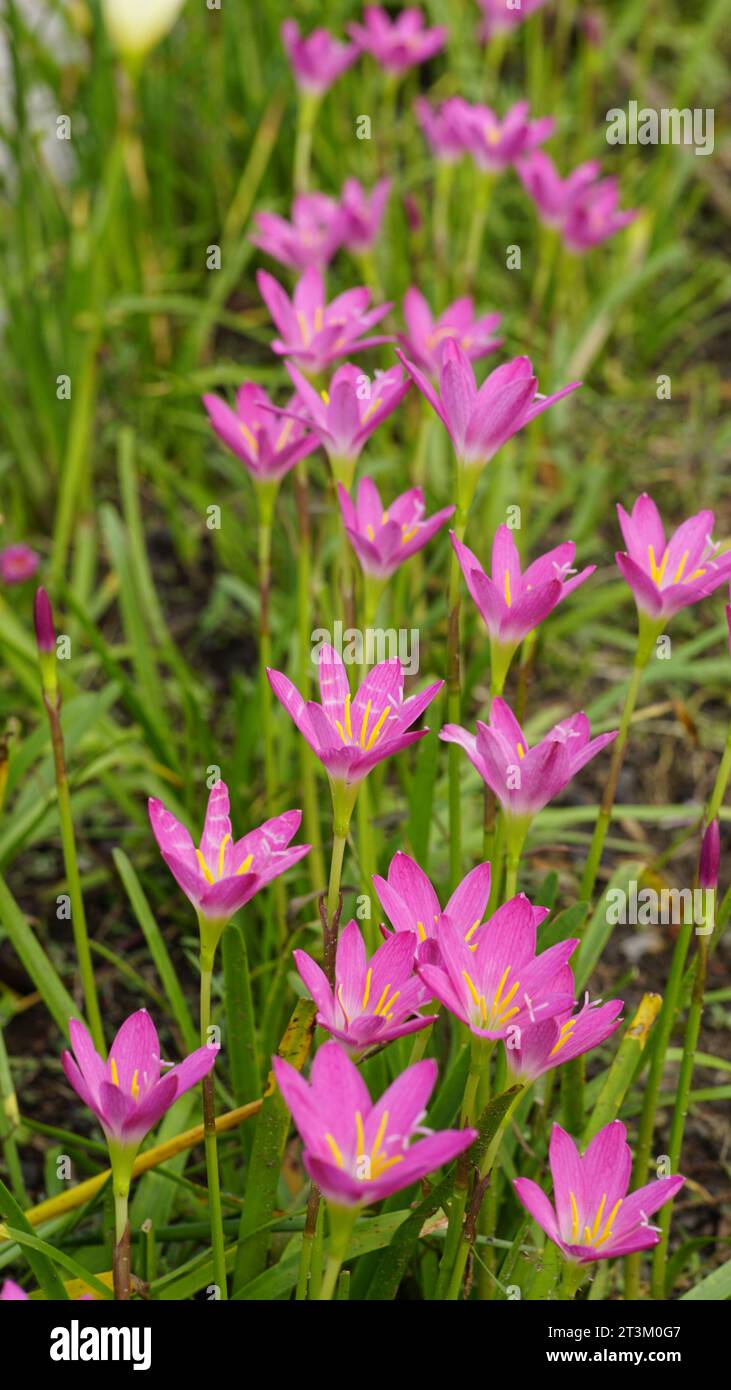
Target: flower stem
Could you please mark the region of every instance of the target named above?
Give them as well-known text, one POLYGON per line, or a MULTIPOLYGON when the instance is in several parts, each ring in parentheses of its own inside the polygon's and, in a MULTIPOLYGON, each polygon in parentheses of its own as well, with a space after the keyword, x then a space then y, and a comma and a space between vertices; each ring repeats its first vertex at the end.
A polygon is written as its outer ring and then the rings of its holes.
MULTIPOLYGON (((473 1243, 472 1237, 464 1225, 461 1230, 461 1238, 455 1253, 450 1276, 444 1296, 448 1301, 455 1301, 459 1299, 464 1273, 473 1243)), ((480 1166, 479 1181, 483 1186, 493 1170, 507 1126, 514 1111, 525 1091, 521 1088, 508 1107, 487 1149, 480 1166)))
POLYGON ((564 1268, 558 1295, 560 1301, 572 1301, 584 1280, 587 1271, 585 1267, 577 1263, 566 1261, 564 1268))
MULTIPOLYGON (((448 605, 447 688, 447 713, 449 722, 458 724, 460 720, 461 700, 460 643, 460 565, 453 546, 450 557, 448 605)), ((457 744, 449 744, 448 751, 449 816, 450 838, 450 880, 452 891, 457 885, 461 876, 461 815, 460 782, 461 753, 457 744)), ((454 529, 458 540, 463 541, 468 513, 459 501, 459 462, 457 468, 457 506, 454 529)))
MULTIPOLYGON (((304 698, 308 699, 311 681, 310 646, 311 638, 310 615, 310 594, 311 572, 310 549, 311 539, 306 462, 302 460, 296 465, 294 471, 294 483, 299 544, 297 550, 297 618, 298 640, 298 686, 304 698)), ((305 838, 313 846, 307 857, 313 891, 320 894, 325 882, 325 866, 318 813, 313 753, 305 739, 298 740, 303 804, 303 815, 305 838)))
POLYGON ((320 100, 317 95, 310 93, 301 93, 298 108, 294 164, 294 188, 296 193, 307 193, 309 182, 313 132, 320 100))
POLYGON ((57 693, 54 700, 44 689, 44 702, 48 715, 54 759, 56 787, 64 862, 71 909, 72 926, 77 960, 82 983, 87 1017, 92 1037, 97 1050, 103 1057, 106 1053, 101 1017, 97 995, 78 865, 75 836, 60 717, 60 700, 57 693))
POLYGON ((609 774, 603 796, 582 878, 579 896, 581 901, 591 902, 616 794, 618 781, 624 758, 631 720, 635 709, 641 681, 649 655, 644 654, 641 643, 635 662, 631 679, 627 690, 618 733, 613 745, 609 774))
MULTIPOLYGON (((213 1078, 210 1072, 202 1080, 204 1134, 214 1279, 214 1283, 218 1286, 220 1300, 226 1300, 228 1296, 226 1267, 215 1116, 215 1103, 213 1078)), ((212 960, 201 953, 200 1012, 201 1045, 207 1045, 211 1013, 212 960)))
POLYGON ((338 1207, 329 1203, 328 1210, 330 1227, 327 1263, 319 1297, 321 1301, 328 1301, 333 1298, 342 1264, 346 1257, 356 1214, 355 1209, 338 1207))
POLYGON ((481 170, 475 170, 476 180, 472 208, 472 218, 469 227, 464 266, 464 275, 466 290, 470 292, 475 282, 487 215, 490 191, 495 178, 491 173, 481 170))
POLYGON ((129 1186, 124 1189, 115 1189, 114 1195, 115 1217, 115 1243, 113 1255, 113 1283, 115 1300, 128 1301, 130 1297, 131 1249, 130 1228, 128 1218, 128 1206, 129 1186))

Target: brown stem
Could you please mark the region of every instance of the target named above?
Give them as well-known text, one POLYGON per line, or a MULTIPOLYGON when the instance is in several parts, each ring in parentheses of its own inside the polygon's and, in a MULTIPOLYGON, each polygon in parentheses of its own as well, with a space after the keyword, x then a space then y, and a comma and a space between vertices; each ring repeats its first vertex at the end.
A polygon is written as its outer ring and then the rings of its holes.
POLYGON ((131 1259, 131 1228, 128 1220, 122 1238, 114 1245, 113 1260, 113 1283, 115 1300, 126 1301, 130 1299, 131 1259))

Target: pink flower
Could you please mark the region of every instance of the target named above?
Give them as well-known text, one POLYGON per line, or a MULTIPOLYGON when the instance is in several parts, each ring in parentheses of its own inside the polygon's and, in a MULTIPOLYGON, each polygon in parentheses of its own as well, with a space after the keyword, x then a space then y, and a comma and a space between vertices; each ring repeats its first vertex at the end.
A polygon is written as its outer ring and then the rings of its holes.
POLYGON ((568 249, 576 253, 583 253, 604 241, 633 222, 638 215, 636 210, 619 210, 619 183, 614 177, 607 177, 585 188, 570 210, 562 229, 563 238, 568 249))
POLYGON ((434 1017, 423 1017, 417 1013, 418 1008, 429 1001, 429 995, 413 969, 417 939, 410 934, 391 935, 367 960, 364 942, 356 922, 352 919, 339 935, 336 960, 336 981, 334 993, 319 965, 303 950, 294 950, 293 955, 298 972, 318 1008, 317 1022, 355 1055, 421 1029, 434 1021, 434 1017))
POLYGON ((379 179, 369 195, 355 178, 351 178, 345 181, 341 195, 340 208, 342 244, 351 252, 357 255, 369 251, 378 239, 392 183, 390 178, 379 179))
POLYGON ((342 220, 340 207, 332 198, 320 193, 302 193, 294 198, 291 223, 277 214, 264 211, 256 212, 254 219, 259 232, 250 238, 253 244, 288 268, 304 271, 311 265, 322 271, 333 258, 342 241, 342 220))
POLYGON ((411 384, 400 367, 391 368, 388 372, 376 372, 373 381, 360 369, 347 362, 336 370, 327 389, 320 393, 293 367, 287 364, 290 377, 295 385, 301 406, 300 416, 313 432, 328 454, 334 476, 337 481, 350 485, 357 460, 365 443, 381 422, 389 416, 402 400, 411 384))
MULTIPOLYGON (((575 1058, 606 1041, 620 1025, 619 1015, 623 1006, 623 1000, 611 1000, 604 1004, 598 1000, 590 1003, 587 995, 584 1004, 574 1014, 573 1007, 524 1029, 506 1047, 506 1056, 509 1069, 514 1079, 526 1084, 535 1080, 546 1072, 575 1058)), ((573 996, 574 984, 572 971, 566 966, 566 988, 573 996)))
POLYGON ((411 361, 431 378, 438 379, 441 366, 443 344, 449 339, 455 340, 470 360, 477 360, 496 350, 503 340, 493 335, 503 316, 496 312, 475 319, 473 301, 467 296, 454 301, 435 320, 424 296, 414 287, 408 290, 402 304, 407 332, 398 335, 403 349, 411 361))
POLYGON ((203 402, 214 430, 219 438, 244 464, 254 481, 261 484, 276 483, 301 459, 318 447, 318 439, 307 432, 303 423, 298 418, 277 419, 266 391, 255 383, 244 383, 237 392, 235 410, 215 394, 204 395, 203 402))
MULTIPOLYGON (((390 863, 387 880, 374 874, 373 882, 384 910, 397 933, 414 934, 419 944, 429 941, 439 944, 441 923, 446 918, 472 948, 476 945, 479 934, 501 924, 512 912, 518 896, 500 907, 487 922, 483 922, 490 894, 490 863, 480 864, 468 873, 452 894, 443 910, 431 882, 417 863, 402 851, 397 851, 390 863)), ((548 908, 531 906, 534 926, 538 927, 548 914, 548 908)), ((437 957, 430 957, 430 963, 438 963, 437 957)), ((519 895, 521 906, 528 900, 519 895)))
POLYGON ((480 33, 481 37, 488 40, 498 33, 507 32, 521 24, 545 4, 547 0, 519 0, 511 4, 508 0, 477 0, 483 15, 480 33))
MULTIPOLYGON (((390 863, 387 879, 374 874, 373 882, 384 910, 397 933, 409 933, 418 943, 437 938, 442 911, 436 892, 427 876, 417 863, 402 851, 397 851, 390 863)), ((490 864, 484 862, 469 872, 452 894, 444 910, 465 938, 475 931, 481 922, 488 902, 490 890, 490 864)))
POLYGON ((388 337, 362 337, 384 317, 392 306, 388 303, 369 310, 370 292, 365 286, 347 290, 327 305, 322 274, 313 266, 309 266, 298 282, 291 300, 278 282, 264 270, 257 273, 257 283, 262 297, 281 336, 272 340, 272 350, 279 355, 292 357, 299 366, 310 374, 321 372, 334 361, 354 351, 389 341, 388 337))
POLYGON ((417 695, 403 699, 404 672, 399 658, 388 659, 372 668, 352 699, 343 660, 331 646, 323 645, 319 655, 319 678, 321 702, 305 701, 287 677, 273 669, 267 672, 273 691, 325 768, 332 782, 351 786, 358 783, 377 763, 424 737, 430 730, 409 730, 442 688, 444 682, 440 680, 417 695))
POLYGON ((417 970, 427 988, 447 1009, 468 1026, 473 1035, 490 1039, 509 1039, 535 1023, 571 1009, 574 991, 567 991, 565 966, 579 939, 563 941, 536 956, 536 925, 533 907, 521 893, 514 898, 476 935, 476 946, 466 940, 462 930, 445 915, 441 917, 437 944, 430 942, 417 957, 417 970))
POLYGON ((573 1140, 558 1124, 554 1124, 549 1147, 549 1159, 554 1189, 554 1206, 536 1183, 526 1178, 514 1179, 515 1192, 524 1207, 567 1259, 583 1264, 599 1259, 616 1257, 651 1248, 658 1243, 660 1233, 648 1220, 667 1201, 673 1199, 685 1181, 682 1176, 664 1177, 650 1183, 627 1196, 633 1162, 624 1124, 617 1120, 605 1125, 592 1140, 582 1158, 573 1140))
POLYGON ((412 67, 427 61, 444 47, 448 32, 443 26, 426 29, 424 15, 417 8, 408 8, 402 11, 392 20, 383 8, 376 6, 369 6, 364 10, 364 25, 352 23, 348 25, 348 33, 362 52, 368 52, 386 72, 401 75, 412 67))
POLYGON ((337 486, 343 521, 349 538, 365 574, 381 580, 387 580, 405 560, 424 547, 455 511, 449 506, 426 519, 423 493, 420 488, 411 489, 398 497, 385 509, 377 487, 369 477, 359 480, 356 504, 341 483, 337 486))
POLYGON ((505 701, 497 697, 492 702, 489 726, 478 720, 476 737, 458 725, 446 724, 439 733, 442 740, 462 746, 481 777, 492 790, 502 807, 506 818, 527 825, 533 817, 561 792, 579 770, 616 737, 616 731, 607 732, 590 741, 589 721, 584 713, 578 713, 559 723, 531 749, 524 733, 505 701))
POLYGON ((272 1060, 277 1082, 304 1144, 303 1163, 309 1175, 328 1199, 341 1206, 359 1206, 375 1202, 408 1186, 450 1162, 476 1139, 475 1129, 446 1130, 432 1135, 422 1128, 427 1105, 437 1077, 437 1063, 427 1059, 407 1068, 374 1105, 357 1067, 335 1041, 329 1041, 319 1049, 313 1062, 310 1085, 292 1066, 277 1056, 272 1060), (412 1143, 415 1136, 426 1132, 429 1136, 412 1143))
POLYGON ((6 1279, 0 1288, 0 1301, 28 1301, 29 1297, 20 1286, 10 1279, 6 1279))
POLYGON ((620 571, 633 592, 639 613, 660 626, 681 609, 708 595, 728 579, 731 571, 731 551, 717 557, 718 546, 711 539, 714 522, 713 511, 702 511, 683 522, 666 542, 662 521, 655 503, 646 493, 636 500, 630 517, 619 504, 617 510, 627 551, 617 553, 616 560, 620 571))
POLYGON ((62 1066, 67 1079, 82 1100, 92 1111, 103 1129, 113 1155, 121 1150, 132 1157, 149 1130, 153 1128, 177 1099, 211 1071, 219 1048, 215 1045, 202 1046, 189 1055, 184 1061, 161 1074, 162 1067, 158 1034, 146 1010, 141 1009, 130 1016, 120 1028, 112 1044, 107 1063, 97 1054, 86 1027, 75 1019, 70 1021, 69 1030, 73 1054, 66 1050, 62 1055, 62 1066))
POLYGON ((587 567, 579 573, 571 570, 575 549, 573 542, 562 543, 536 560, 522 574, 520 557, 510 529, 503 523, 495 533, 492 551, 492 578, 485 573, 472 551, 450 531, 450 537, 469 591, 487 628, 490 638, 493 682, 501 686, 515 651, 524 638, 542 622, 562 599, 580 585, 593 573, 595 566, 587 567))
POLYGON ((288 847, 301 822, 301 811, 293 810, 273 818, 234 842, 229 814, 229 798, 226 785, 220 780, 210 790, 204 827, 199 847, 195 847, 188 831, 158 799, 150 798, 148 804, 150 822, 163 858, 177 882, 197 912, 200 921, 219 928, 216 941, 228 920, 264 886, 297 863, 309 852, 310 846, 306 844, 288 847))
POLYGON ((8 585, 19 584, 28 580, 37 572, 40 562, 39 556, 27 545, 20 543, 5 547, 0 552, 0 580, 8 585))
POLYGON ((281 37, 298 86, 303 92, 320 97, 357 58, 358 50, 355 45, 340 44, 325 28, 317 28, 306 38, 301 36, 296 20, 288 19, 281 26, 281 37))
POLYGON ((423 134, 435 158, 444 163, 453 163, 466 153, 465 121, 465 109, 469 106, 461 97, 449 98, 437 106, 433 106, 425 97, 417 97, 414 102, 414 111, 423 134))
POLYGON ((549 227, 562 228, 568 215, 585 189, 594 183, 600 171, 600 164, 594 160, 578 165, 566 179, 562 179, 552 159, 543 150, 535 150, 517 162, 516 169, 526 191, 534 202, 542 222, 549 227))
POLYGON ((443 344, 438 392, 417 366, 397 349, 397 355, 448 431, 460 464, 469 469, 480 470, 508 439, 553 404, 576 389, 581 383, 575 382, 547 397, 539 396, 530 358, 518 357, 492 371, 481 386, 477 388, 473 368, 466 354, 454 339, 448 337, 443 344))
POLYGON ((458 117, 462 124, 464 145, 481 170, 497 174, 552 136, 555 124, 553 117, 540 118, 534 121, 528 119, 529 105, 525 100, 514 104, 501 120, 489 106, 480 104, 472 105, 464 102, 458 117))

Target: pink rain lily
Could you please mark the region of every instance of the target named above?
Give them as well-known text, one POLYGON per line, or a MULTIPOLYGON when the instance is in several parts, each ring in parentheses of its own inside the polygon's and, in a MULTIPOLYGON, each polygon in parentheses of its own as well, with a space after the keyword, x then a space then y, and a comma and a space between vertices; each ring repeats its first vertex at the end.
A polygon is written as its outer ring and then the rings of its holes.
POLYGON ((495 34, 507 32, 521 24, 545 4, 547 0, 521 0, 517 3, 510 4, 508 0, 477 0, 484 18, 480 27, 480 36, 486 40, 492 38, 495 34))
POLYGON ((427 61, 445 46, 448 31, 442 26, 426 28, 424 14, 419 10, 411 7, 403 10, 392 20, 387 12, 380 6, 367 6, 364 12, 364 21, 362 25, 354 23, 348 24, 348 32, 361 51, 369 53, 386 72, 401 75, 412 67, 427 61))
POLYGON ((560 601, 580 585, 593 573, 595 566, 588 566, 579 573, 571 569, 576 546, 571 542, 565 542, 546 553, 521 572, 520 556, 509 527, 503 524, 496 530, 492 550, 492 578, 486 574, 473 552, 450 531, 450 537, 470 594, 480 613, 490 636, 493 688, 501 688, 514 653, 524 638, 544 620, 560 601))
POLYGON ((332 198, 320 193, 301 193, 293 200, 291 223, 280 215, 264 211, 257 212, 254 217, 258 232, 250 238, 253 244, 277 261, 292 269, 304 271, 311 265, 322 271, 330 262, 341 244, 342 220, 340 207, 332 198))
MULTIPOLYGON (((574 1013, 573 1006, 549 1019, 542 1020, 524 1029, 507 1044, 506 1051, 508 1067, 514 1079, 525 1084, 531 1083, 545 1073, 583 1054, 606 1041, 620 1026, 623 1000, 613 1000, 603 1003, 599 1000, 590 1003, 588 993, 582 1006, 574 1013)), ((574 981, 570 967, 566 966, 565 989, 573 995, 574 981)))
POLYGON ((649 1218, 663 1205, 675 1197, 686 1180, 681 1176, 662 1177, 627 1195, 633 1162, 624 1124, 616 1119, 599 1131, 582 1156, 573 1140, 558 1124, 554 1124, 549 1147, 549 1158, 554 1190, 553 1205, 539 1186, 529 1178, 514 1179, 515 1191, 523 1206, 568 1260, 581 1264, 625 1255, 654 1247, 660 1238, 660 1231, 651 1225, 649 1218))
POLYGON ((37 571, 40 563, 39 556, 27 544, 19 543, 5 547, 0 552, 0 580, 7 585, 13 585, 22 583, 33 577, 37 571))
POLYGON ((335 480, 350 486, 358 458, 365 443, 381 422, 389 416, 402 400, 411 383, 398 366, 386 372, 376 372, 372 381, 361 369, 347 362, 336 370, 327 388, 320 393, 291 365, 287 364, 289 374, 296 388, 301 408, 299 415, 316 436, 327 452, 335 480))
POLYGON ((446 724, 439 733, 442 740, 462 746, 473 765, 499 801, 508 822, 514 822, 525 831, 533 817, 563 790, 580 769, 616 737, 617 731, 608 732, 590 740, 589 720, 582 711, 555 725, 532 749, 517 720, 504 700, 496 697, 492 702, 489 726, 478 720, 476 736, 459 726, 446 724))
POLYGON ((298 972, 318 1008, 317 1022, 355 1055, 421 1029, 434 1021, 434 1017, 424 1017, 416 1011, 429 1000, 429 993, 413 970, 417 939, 410 934, 391 935, 368 960, 364 943, 358 924, 352 919, 341 932, 337 947, 334 993, 321 967, 303 950, 294 950, 293 956, 298 972))
MULTIPOLYGON (((410 934, 418 944, 429 939, 438 939, 440 922, 443 914, 438 897, 428 877, 416 862, 402 851, 397 851, 391 861, 386 879, 377 874, 373 875, 373 882, 382 906, 397 934, 410 934)), ((471 937, 482 922, 490 895, 490 863, 484 863, 477 866, 466 875, 448 900, 444 911, 464 938, 471 937)))
POLYGON ((350 178, 344 183, 339 204, 341 237, 342 244, 355 255, 361 255, 371 250, 379 236, 392 183, 390 177, 378 180, 369 195, 356 179, 350 178))
POLYGON ((517 162, 516 169, 526 191, 534 202, 540 219, 545 225, 556 228, 562 228, 568 215, 585 189, 595 182, 600 172, 600 164, 595 161, 588 161, 576 167, 566 178, 562 179, 552 159, 543 150, 535 150, 517 162))
POLYGON ((62 1055, 62 1066, 68 1082, 96 1117, 105 1133, 113 1163, 118 1160, 129 1167, 141 1142, 177 1099, 211 1071, 219 1048, 215 1045, 205 1045, 195 1050, 180 1064, 170 1067, 162 1062, 157 1032, 146 1010, 142 1009, 134 1013, 122 1024, 112 1044, 108 1061, 104 1061, 96 1051, 87 1029, 77 1020, 70 1020, 69 1031, 73 1054, 66 1050, 62 1055))
MULTIPOLYGON (((390 862, 387 880, 374 874, 373 882, 384 910, 396 932, 415 935, 418 947, 428 942, 439 946, 440 924, 447 917, 473 951, 476 947, 480 935, 511 920, 515 904, 520 902, 520 912, 527 899, 521 894, 503 904, 487 921, 483 921, 490 894, 490 863, 480 864, 468 873, 452 894, 443 911, 431 882, 417 863, 402 851, 397 851, 390 862)), ((529 905, 536 930, 548 914, 548 908, 529 905)), ((419 958, 430 964, 440 965, 439 953, 430 949, 419 953, 419 958)))
POLYGON ((700 512, 683 522, 666 542, 662 521, 656 505, 646 493, 636 500, 630 517, 619 504, 618 516, 627 551, 616 553, 617 565, 633 593, 641 619, 645 617, 657 632, 661 631, 663 624, 679 610, 708 595, 728 579, 731 572, 731 551, 717 555, 718 546, 711 539, 715 515, 709 510, 700 512))
POLYGON ((310 266, 298 281, 291 300, 278 282, 264 270, 257 273, 257 283, 262 297, 281 336, 274 339, 270 347, 277 355, 290 357, 309 375, 318 374, 333 362, 349 353, 389 341, 387 337, 361 336, 369 332, 388 312, 392 305, 388 303, 369 310, 370 292, 365 286, 347 290, 328 304, 325 300, 325 289, 322 275, 316 267, 310 266))
POLYGON ((229 814, 229 797, 226 785, 220 780, 210 790, 204 826, 199 847, 195 847, 189 832, 159 800, 151 798, 148 803, 150 822, 163 858, 177 882, 197 912, 206 953, 212 953, 225 926, 232 916, 264 886, 300 861, 310 850, 309 844, 289 846, 301 823, 301 810, 292 810, 271 819, 234 842, 229 814))
POLYGON ((451 97, 435 107, 424 97, 417 97, 414 102, 414 111, 423 134, 435 158, 442 163, 453 164, 466 153, 465 121, 465 109, 468 105, 461 97, 451 97))
POLYGON ((471 105, 464 103, 459 114, 462 123, 464 144, 480 169, 487 173, 499 173, 552 136, 555 124, 553 117, 545 117, 534 120, 529 119, 529 104, 525 100, 514 104, 501 120, 490 107, 481 104, 471 105))
POLYGON ((460 465, 474 474, 484 467, 503 444, 523 427, 556 402, 576 389, 582 383, 576 381, 547 397, 538 394, 536 379, 529 357, 518 357, 491 372, 481 386, 477 387, 473 368, 468 356, 454 338, 448 338, 443 342, 438 391, 423 372, 397 348, 397 354, 416 384, 448 431, 460 465))
POLYGON ((278 483, 295 464, 318 447, 319 440, 307 431, 299 418, 277 419, 266 391, 255 383, 244 383, 237 392, 235 410, 215 394, 204 394, 203 402, 216 435, 244 464, 256 484, 278 483))
POLYGON ((347 832, 347 824, 359 783, 376 764, 425 737, 429 729, 411 730, 412 726, 445 684, 440 680, 416 695, 403 699, 404 672, 399 658, 389 659, 373 667, 352 698, 345 668, 341 658, 331 646, 323 645, 319 655, 319 679, 321 702, 305 701, 289 679, 280 672, 268 670, 267 674, 273 691, 325 768, 330 780, 336 816, 336 833, 347 832))
POLYGON ((291 1065, 277 1056, 272 1060, 277 1082, 304 1144, 303 1163, 310 1177, 331 1202, 352 1208, 376 1202, 408 1186, 450 1162, 476 1139, 476 1130, 464 1129, 430 1133, 422 1127, 428 1103, 438 1076, 435 1061, 423 1060, 405 1069, 374 1105, 358 1069, 336 1042, 330 1040, 319 1049, 314 1060, 309 1085, 291 1065), (416 1135, 428 1135, 412 1143, 416 1135))
POLYGON ((615 177, 607 177, 585 187, 574 203, 564 223, 562 230, 563 239, 568 249, 578 254, 586 252, 615 234, 633 222, 638 215, 636 209, 620 210, 619 205, 619 184, 615 177))
POLYGON ((29 1301, 29 1296, 22 1288, 11 1279, 6 1279, 0 1287, 0 1301, 29 1301))
POLYGON ((453 514, 455 507, 446 507, 426 519, 423 493, 420 488, 413 488, 397 497, 389 506, 384 508, 377 486, 370 478, 364 477, 359 482, 355 504, 345 488, 339 483, 338 494, 345 529, 365 575, 377 581, 386 581, 406 559, 423 548, 453 514))
POLYGON ((455 340, 470 360, 477 360, 496 350, 503 341, 493 332, 500 324, 502 316, 499 312, 475 318, 473 300, 468 296, 455 300, 435 319, 425 298, 417 289, 412 287, 408 290, 403 302, 403 308, 406 332, 399 337, 404 353, 423 372, 438 380, 441 367, 443 344, 449 339, 455 340))
POLYGON ((561 942, 536 956, 536 925, 534 911, 526 897, 519 893, 476 937, 476 946, 466 940, 462 930, 444 914, 440 921, 438 943, 430 942, 417 957, 417 970, 428 989, 450 1012, 463 1021, 476 1036, 488 1039, 509 1039, 533 1024, 567 1011, 573 1004, 573 990, 567 990, 565 964, 579 942, 577 938, 561 942))
POLYGON ((288 19, 281 26, 281 37, 297 84, 301 91, 314 97, 321 97, 337 79, 358 57, 357 46, 339 43, 325 28, 316 28, 308 37, 302 37, 296 20, 288 19))

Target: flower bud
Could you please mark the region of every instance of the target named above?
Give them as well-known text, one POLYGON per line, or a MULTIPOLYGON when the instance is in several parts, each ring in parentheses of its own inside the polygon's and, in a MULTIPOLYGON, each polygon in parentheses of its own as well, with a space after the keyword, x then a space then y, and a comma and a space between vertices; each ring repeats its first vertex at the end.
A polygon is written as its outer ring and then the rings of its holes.
POLYGON ((718 818, 710 822, 705 831, 702 842, 699 866, 699 886, 703 889, 716 889, 718 882, 720 855, 720 835, 718 818))
POLYGON ((125 58, 134 59, 143 57, 171 30, 185 0, 103 0, 102 7, 106 27, 113 44, 125 58))

